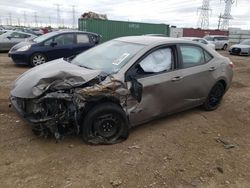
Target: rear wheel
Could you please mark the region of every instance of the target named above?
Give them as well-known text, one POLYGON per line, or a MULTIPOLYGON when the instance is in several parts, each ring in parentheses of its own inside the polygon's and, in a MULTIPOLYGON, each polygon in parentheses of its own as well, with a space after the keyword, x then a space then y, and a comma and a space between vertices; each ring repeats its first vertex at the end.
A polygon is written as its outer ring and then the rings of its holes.
POLYGON ((47 60, 46 56, 44 54, 40 53, 36 53, 34 54, 33 54, 30 60, 30 63, 32 67, 37 66, 46 62, 47 60))
POLYGON ((90 111, 89 111, 84 119, 82 126, 82 136, 84 141, 88 143, 95 144, 112 144, 120 142, 126 139, 127 139, 129 131, 128 129, 128 125, 127 118, 125 113, 121 108, 121 107, 115 104, 111 103, 104 103, 102 104, 94 106, 90 111))
POLYGON ((224 43, 223 50, 226 50, 228 46, 229 45, 225 44, 224 43))
POLYGON ((219 82, 215 84, 211 90, 203 106, 204 106, 205 110, 210 111, 217 109, 220 104, 220 103, 225 92, 225 88, 223 84, 220 82, 219 82))

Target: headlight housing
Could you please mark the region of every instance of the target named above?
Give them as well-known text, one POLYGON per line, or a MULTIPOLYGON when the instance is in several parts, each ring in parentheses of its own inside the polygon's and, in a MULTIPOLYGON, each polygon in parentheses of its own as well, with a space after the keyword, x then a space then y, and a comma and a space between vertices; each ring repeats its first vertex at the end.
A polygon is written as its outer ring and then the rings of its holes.
POLYGON ((31 45, 26 45, 22 47, 18 49, 16 50, 18 51, 26 51, 30 49, 31 45))

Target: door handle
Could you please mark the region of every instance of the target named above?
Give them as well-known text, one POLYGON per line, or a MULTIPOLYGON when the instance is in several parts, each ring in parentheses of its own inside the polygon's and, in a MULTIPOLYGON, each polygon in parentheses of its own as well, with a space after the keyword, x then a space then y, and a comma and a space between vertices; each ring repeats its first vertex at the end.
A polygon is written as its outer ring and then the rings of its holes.
POLYGON ((210 66, 209 71, 215 71, 216 69, 216 67, 211 67, 210 66))
POLYGON ((178 81, 184 78, 181 76, 177 76, 173 78, 172 77, 172 81, 178 81))

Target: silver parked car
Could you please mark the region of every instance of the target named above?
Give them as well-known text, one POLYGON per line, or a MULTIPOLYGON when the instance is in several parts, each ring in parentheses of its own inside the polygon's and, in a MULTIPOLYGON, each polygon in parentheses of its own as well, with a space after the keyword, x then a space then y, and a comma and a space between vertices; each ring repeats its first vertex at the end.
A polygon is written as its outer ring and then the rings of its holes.
POLYGON ((11 49, 14 45, 20 42, 30 40, 35 38, 36 36, 31 34, 17 31, 16 31, 9 30, 4 33, 0 35, 0 51, 7 51, 11 49))
POLYGON ((244 40, 239 44, 232 45, 229 49, 229 53, 231 54, 238 55, 244 55, 249 56, 250 54, 250 39, 245 39, 247 40, 244 40))
POLYGON ((215 49, 219 49, 226 50, 228 48, 229 44, 229 40, 228 36, 216 35, 208 35, 210 36, 205 36, 204 39, 205 39, 210 43, 214 44, 215 45, 215 49))
POLYGON ((215 44, 208 42, 206 39, 197 37, 181 37, 181 39, 189 40, 198 42, 208 46, 209 47, 213 49, 215 49, 215 44))
POLYGON ((196 42, 172 38, 145 36, 133 36, 114 39, 83 52, 72 59, 58 59, 31 69, 20 76, 13 84, 10 95, 10 101, 19 114, 31 123, 34 132, 40 135, 53 134, 58 140, 63 134, 72 133, 81 134, 84 140, 89 143, 100 144, 112 144, 128 138, 129 128, 163 116, 199 106, 203 106, 207 110, 215 110, 219 105, 225 92, 229 89, 233 75, 233 65, 228 58, 222 56, 212 49, 196 42))

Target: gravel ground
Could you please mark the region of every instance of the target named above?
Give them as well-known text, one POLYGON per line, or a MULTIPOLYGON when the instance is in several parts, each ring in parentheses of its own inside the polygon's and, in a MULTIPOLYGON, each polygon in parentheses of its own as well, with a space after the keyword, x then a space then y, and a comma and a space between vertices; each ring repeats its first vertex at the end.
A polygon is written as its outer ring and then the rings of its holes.
POLYGON ((221 106, 216 111, 206 112, 198 108, 173 115, 142 125, 131 130, 130 136, 125 142, 108 146, 93 146, 83 143, 80 136, 68 136, 58 143, 53 139, 46 139, 34 136, 27 123, 19 118, 8 106, 8 97, 11 84, 20 74, 29 69, 28 67, 16 67, 4 52, 0 54, 0 183, 0 187, 63 187, 110 188, 114 187, 133 188, 163 188, 201 187, 212 188, 229 187, 236 188, 241 187, 245 188, 250 187, 250 57, 229 56, 226 52, 219 52, 228 57, 236 64, 234 78, 232 86, 225 96, 221 106), (222 142, 227 142, 236 147, 227 150, 222 142))

